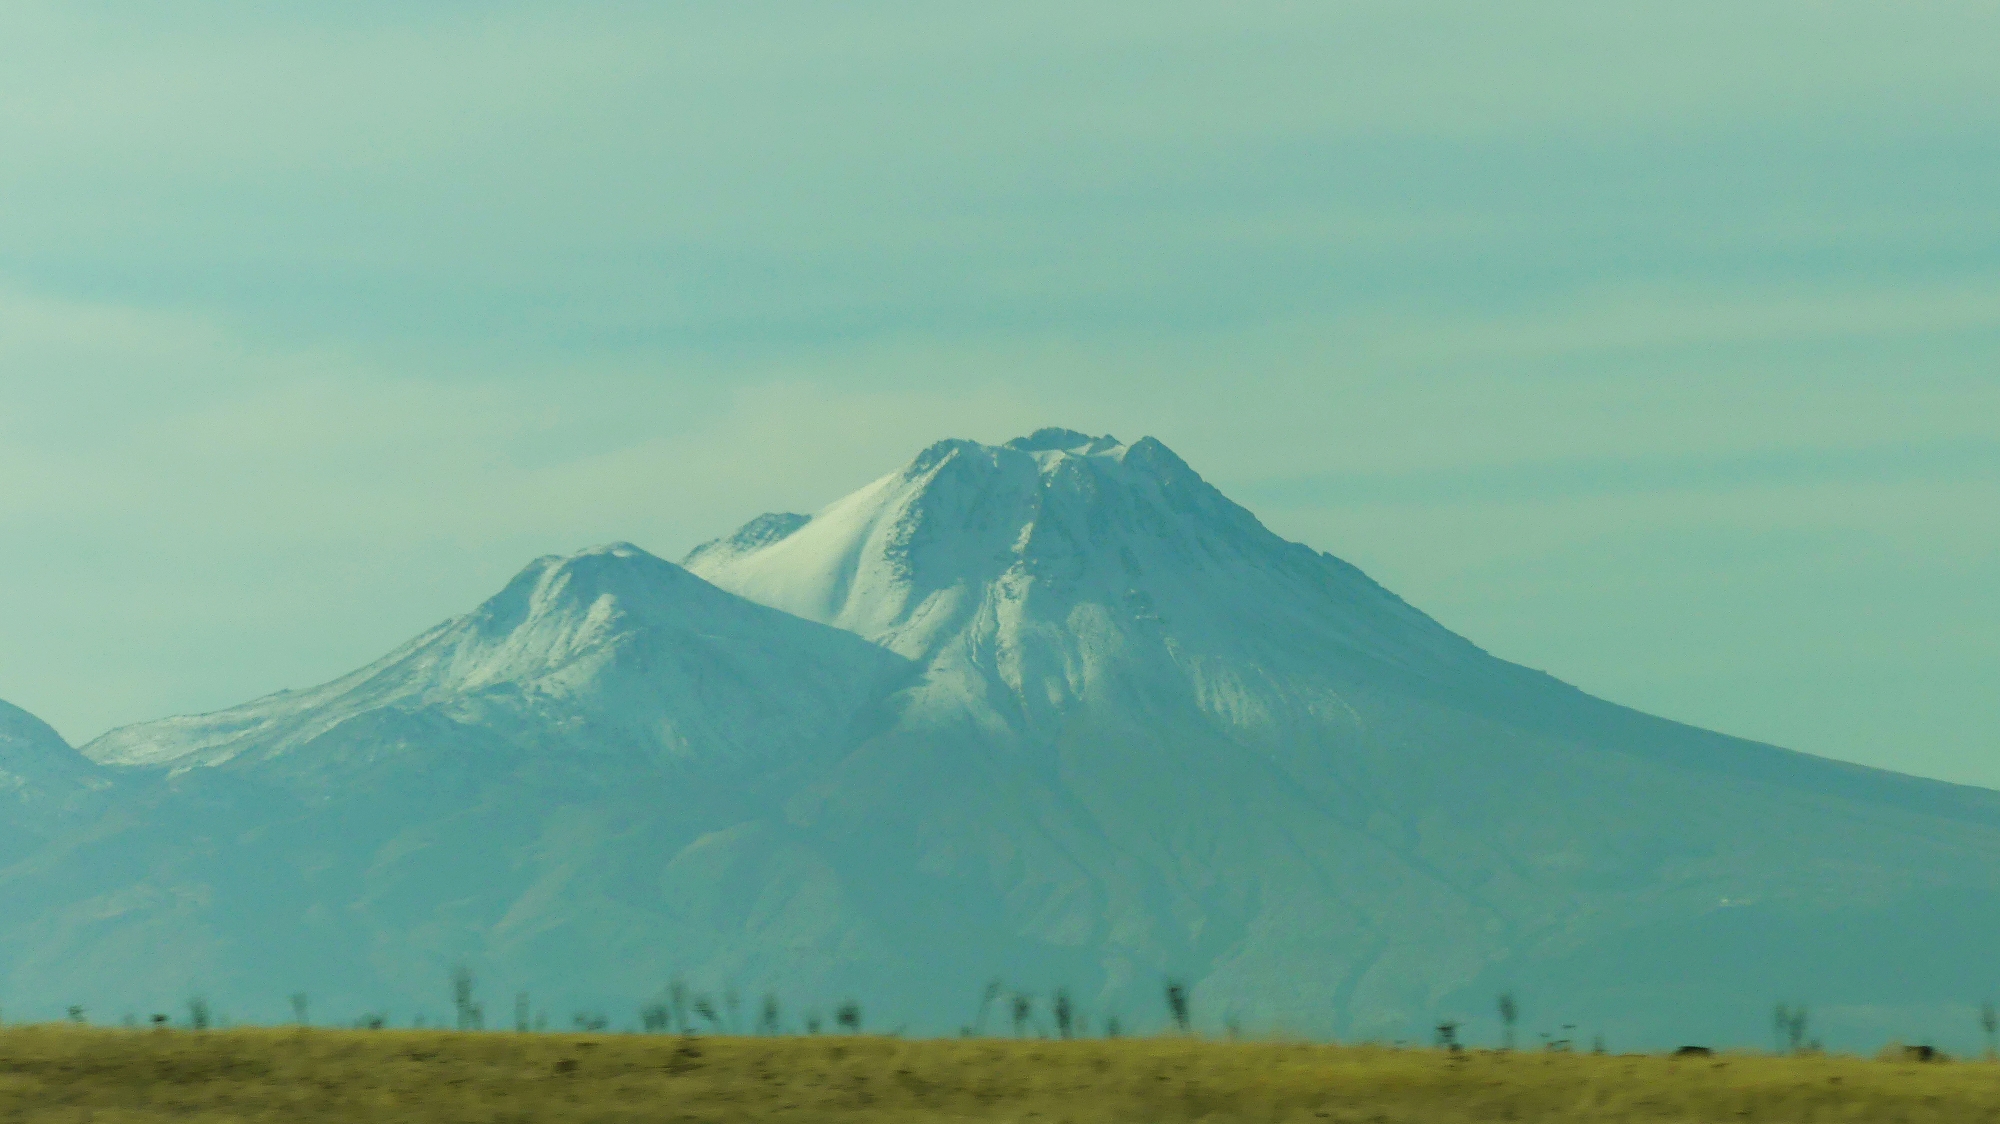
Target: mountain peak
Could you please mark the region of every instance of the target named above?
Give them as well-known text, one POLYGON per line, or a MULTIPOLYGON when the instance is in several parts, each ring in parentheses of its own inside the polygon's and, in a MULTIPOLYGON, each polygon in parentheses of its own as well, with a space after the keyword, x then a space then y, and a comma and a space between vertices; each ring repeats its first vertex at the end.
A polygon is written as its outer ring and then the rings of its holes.
POLYGON ((652 600, 687 576, 680 567, 627 542, 615 542, 581 550, 570 554, 542 556, 523 568, 500 594, 488 602, 488 608, 503 606, 516 599, 509 594, 524 595, 538 607, 556 601, 592 601, 604 595, 637 595, 652 600))
POLYGON ((85 747, 86 756, 107 765, 222 765, 251 745, 267 756, 278 756, 328 738, 341 725, 376 715, 426 712, 458 722, 473 714, 503 710, 566 715, 595 733, 580 746, 615 744, 669 752, 732 752, 755 742, 757 752, 784 742, 807 744, 807 732, 865 699, 875 683, 900 671, 902 661, 857 639, 739 598, 628 542, 536 559, 475 610, 433 628, 373 664, 316 688, 274 695, 215 714, 172 718, 111 731, 85 747))
POLYGON ((811 521, 812 516, 794 513, 765 513, 754 518, 731 534, 702 544, 694 548, 683 560, 682 566, 694 566, 701 558, 735 555, 761 548, 788 536, 811 521))
POLYGON ((1108 435, 1094 437, 1074 430, 1056 427, 1044 427, 1024 437, 1015 438, 1005 443, 1006 448, 1027 452, 1064 452, 1082 455, 1097 455, 1118 449, 1122 445, 1115 437, 1108 435))
POLYGON ((811 516, 751 525, 687 558, 697 575, 755 601, 851 631, 913 659, 972 659, 958 677, 997 679, 1024 696, 1056 700, 1077 697, 1076 677, 1103 663, 1112 647, 1152 652, 1162 674, 1188 674, 1196 655, 1259 649, 1272 665, 1323 665, 1365 652, 1407 667, 1457 661, 1473 649, 1345 563, 1282 539, 1208 483, 1156 438, 1124 444, 1114 438, 1049 427, 997 446, 959 439, 936 442, 907 464, 811 516))
POLYGON ((581 549, 566 557, 570 558, 607 557, 619 559, 630 559, 642 556, 653 557, 649 553, 629 542, 618 541, 581 549))

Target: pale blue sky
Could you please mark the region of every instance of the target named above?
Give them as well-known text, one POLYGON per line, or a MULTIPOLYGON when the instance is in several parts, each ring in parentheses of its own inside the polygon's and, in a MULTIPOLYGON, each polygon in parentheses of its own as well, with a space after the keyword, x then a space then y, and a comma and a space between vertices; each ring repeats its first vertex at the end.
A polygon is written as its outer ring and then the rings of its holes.
POLYGON ((811 510, 946 435, 998 440, 1047 424, 1162 439, 1282 533, 1344 556, 1482 645, 1626 704, 1821 754, 2000 786, 2000 8, 1983 3, 744 4, 11 3, 0 10, 0 693, 81 741, 119 723, 227 704, 342 673, 482 598, 533 555, 626 538, 671 557, 765 509, 811 510))

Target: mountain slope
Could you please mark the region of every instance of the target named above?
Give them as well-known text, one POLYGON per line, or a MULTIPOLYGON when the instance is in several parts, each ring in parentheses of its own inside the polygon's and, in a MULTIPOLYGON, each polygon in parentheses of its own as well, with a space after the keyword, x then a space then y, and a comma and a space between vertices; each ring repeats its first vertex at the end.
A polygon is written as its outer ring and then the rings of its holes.
MULTIPOLYGON (((939 933, 986 902, 991 926, 1029 941, 1113 1002, 1130 1003, 1164 972, 1202 980, 1197 996, 1269 1019, 1354 1032, 1406 1033, 1433 1017, 1477 1018, 1498 988, 1529 979, 1572 1014, 1640 1034, 1757 1016, 1741 994, 1837 994, 1858 1013, 1954 999, 1983 980, 1980 927, 1993 913, 2000 802, 1994 794, 1847 766, 1688 728, 1616 707, 1476 650, 1340 561, 1277 538, 1160 445, 1046 430, 1002 447, 948 441, 810 519, 768 517, 689 556, 691 570, 745 596, 862 634, 918 662, 923 677, 898 699, 898 721, 827 782, 826 824, 868 822, 899 839, 909 900, 936 904, 939 933), (1827 978, 1810 958, 1787 962, 1771 950, 1848 924, 1866 914, 1882 956, 1910 953, 1936 969, 1916 993, 1882 989, 1880 969, 1827 978), (1889 921, 1900 910, 1957 911, 1943 929, 1914 938, 1889 921), (1712 957, 1703 979, 1655 970, 1668 951, 1712 957), (1609 1009, 1617 993, 1702 1017, 1609 1009), (926 813, 911 816, 877 794, 915 790, 926 813), (1599 966, 1587 987, 1568 965, 1581 957, 1599 966)), ((871 855, 855 864, 881 873, 894 859, 871 855)))

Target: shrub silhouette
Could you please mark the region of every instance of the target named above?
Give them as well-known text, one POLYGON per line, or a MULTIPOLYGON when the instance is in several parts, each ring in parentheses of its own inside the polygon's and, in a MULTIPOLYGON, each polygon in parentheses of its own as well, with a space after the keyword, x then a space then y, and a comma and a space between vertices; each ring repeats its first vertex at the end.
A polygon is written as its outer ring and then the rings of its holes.
POLYGON ((1774 1023, 1781 1052, 1799 1053, 1804 1052, 1808 1015, 1805 1006, 1792 1007, 1780 1002, 1774 1009, 1774 1023))
POLYGON ((1190 1031, 1191 1020, 1187 992, 1185 986, 1177 981, 1169 980, 1165 986, 1165 998, 1172 1021, 1180 1033, 1186 1034, 1190 1031))
POLYGON ((666 1004, 657 1002, 642 1007, 640 1012, 642 1029, 648 1033, 661 1033, 670 1029, 670 1013, 666 1004))
POLYGON ((668 992, 668 1004, 675 1023, 682 1034, 691 1033, 691 1025, 689 1017, 688 990, 684 981, 677 976, 670 981, 668 992))
POLYGON ((483 1029, 483 1011, 481 1005, 474 1000, 474 978, 468 967, 461 965, 453 971, 451 989, 453 1004, 456 1013, 457 1027, 460 1031, 483 1029))
POLYGON ((975 1018, 968 1032, 973 1035, 983 1035, 985 1021, 992 1004, 1000 995, 1003 989, 1003 985, 1000 979, 996 978, 989 981, 983 990, 975 1018))
POLYGON ((693 1008, 696 1014, 709 1024, 711 1031, 720 1032, 720 1023, 715 1006, 706 995, 696 996, 693 1004, 693 1008))

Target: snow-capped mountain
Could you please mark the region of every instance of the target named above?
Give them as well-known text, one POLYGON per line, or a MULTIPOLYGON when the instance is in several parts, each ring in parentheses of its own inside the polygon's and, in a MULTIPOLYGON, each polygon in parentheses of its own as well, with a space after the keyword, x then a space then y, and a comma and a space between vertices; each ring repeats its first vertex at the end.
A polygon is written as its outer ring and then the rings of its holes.
POLYGON ((1339 560, 1275 536, 1162 445, 1048 430, 999 446, 950 440, 815 515, 765 515, 672 565, 627 545, 537 561, 490 601, 348 677, 211 715, 132 726, 84 748, 123 778, 117 809, 0 876, 0 986, 45 1002, 166 1004, 193 993, 276 1018, 280 996, 305 988, 332 1006, 436 1009, 451 964, 469 963, 493 986, 621 1015, 676 977, 717 995, 776 991, 795 1008, 861 998, 878 1025, 954 1031, 994 976, 1042 995, 1064 986, 1088 1013, 1157 1026, 1163 978, 1193 984, 1198 1021, 1406 1038, 1448 1017, 1483 1034, 1498 990, 1520 994, 1530 1030, 1576 1025, 1639 1046, 1686 1036, 1757 1042, 1771 1001, 1812 1002, 1829 1037, 1931 1033, 1994 983, 1984 945, 2000 914, 2000 795, 1823 761, 1633 713, 1486 654, 1339 560))
POLYGON ((85 746, 86 755, 106 765, 189 767, 277 763, 316 775, 341 762, 358 767, 400 754, 432 752, 431 742, 405 739, 384 721, 407 722, 420 715, 426 732, 448 727, 481 730, 522 749, 560 743, 564 751, 620 768, 637 759, 664 762, 715 759, 730 768, 761 767, 824 742, 902 673, 905 661, 846 635, 734 597, 629 544, 614 544, 566 557, 539 558, 478 609, 434 628, 368 667, 309 691, 283 692, 220 713, 163 720, 113 731, 85 746))

